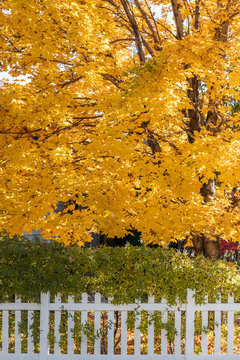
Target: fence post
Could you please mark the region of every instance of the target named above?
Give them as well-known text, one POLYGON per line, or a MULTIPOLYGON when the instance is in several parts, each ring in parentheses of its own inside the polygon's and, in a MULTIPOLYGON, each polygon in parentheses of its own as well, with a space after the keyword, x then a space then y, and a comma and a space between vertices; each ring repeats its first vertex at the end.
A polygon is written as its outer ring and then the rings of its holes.
POLYGON ((186 328, 185 349, 185 356, 186 360, 191 360, 193 355, 194 355, 194 338, 195 310, 195 298, 193 297, 195 292, 189 289, 187 291, 187 296, 186 317, 186 328))
POLYGON ((40 351, 39 349, 40 355, 40 360, 47 360, 48 352, 48 341, 49 321, 49 307, 48 309, 49 301, 49 293, 43 293, 42 292, 40 302, 41 300, 40 307, 40 351))

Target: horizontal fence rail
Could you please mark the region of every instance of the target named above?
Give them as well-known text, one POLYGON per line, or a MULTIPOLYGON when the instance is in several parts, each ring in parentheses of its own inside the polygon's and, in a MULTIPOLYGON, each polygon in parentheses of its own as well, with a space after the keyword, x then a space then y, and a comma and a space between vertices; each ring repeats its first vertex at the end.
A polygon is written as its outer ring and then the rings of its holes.
POLYGON ((174 306, 169 306, 164 299, 158 302, 151 296, 144 302, 137 301, 131 304, 116 305, 99 293, 92 294, 82 293, 80 303, 72 297, 63 297, 57 296, 53 299, 48 294, 41 294, 40 303, 25 303, 16 297, 15 302, 0 304, 0 360, 86 360, 111 359, 115 358, 121 360, 129 359, 136 360, 144 359, 201 360, 211 359, 240 360, 240 303, 235 303, 233 297, 229 296, 226 302, 219 300, 214 303, 209 303, 207 298, 203 305, 195 304, 194 291, 188 290, 187 303, 174 306))

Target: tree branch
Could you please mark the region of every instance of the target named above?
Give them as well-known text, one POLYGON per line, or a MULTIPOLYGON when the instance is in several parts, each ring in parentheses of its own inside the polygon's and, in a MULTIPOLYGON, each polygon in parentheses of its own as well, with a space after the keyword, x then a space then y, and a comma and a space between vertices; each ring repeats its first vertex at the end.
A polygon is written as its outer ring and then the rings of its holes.
POLYGON ((171 0, 172 6, 175 22, 177 35, 177 39, 180 40, 183 38, 184 34, 183 26, 183 22, 181 13, 180 8, 180 3, 179 5, 178 0, 171 0))
MULTIPOLYGON (((96 119, 101 117, 104 115, 98 115, 94 116, 89 116, 77 117, 73 117, 73 120, 79 120, 74 123, 70 125, 63 127, 60 128, 54 131, 46 136, 40 141, 45 142, 47 139, 56 134, 66 130, 70 130, 75 127, 76 127, 80 124, 82 120, 91 119, 96 119)), ((92 127, 96 125, 94 124, 84 124, 84 126, 92 127)))
POLYGON ((122 80, 120 80, 109 74, 105 74, 101 73, 99 74, 105 79, 109 81, 119 89, 122 90, 119 84, 122 83, 122 80))
POLYGON ((162 48, 161 40, 156 37, 156 35, 153 27, 150 20, 149 21, 149 17, 140 4, 138 0, 134 0, 134 2, 136 5, 136 6, 140 12, 148 27, 152 35, 151 35, 155 45, 155 49, 157 50, 161 50, 162 48), (160 40, 160 42, 158 41, 160 40))
POLYGON ((149 10, 152 20, 153 20, 157 35, 160 46, 162 49, 162 43, 161 39, 157 25, 157 23, 152 11, 151 8, 148 3, 147 0, 145 0, 145 2, 149 10))
POLYGON ((200 5, 199 7, 200 0, 196 0, 195 5, 195 15, 194 28, 197 30, 199 30, 200 20, 200 5))
POLYGON ((76 78, 74 78, 60 85, 61 88, 65 88, 63 87, 68 86, 82 79, 83 77, 84 76, 80 76, 76 78))
POLYGON ((159 19, 157 22, 157 24, 158 24, 170 33, 173 37, 177 39, 177 36, 169 29, 164 25, 160 23, 159 19))
POLYGON ((140 63, 145 63, 145 57, 143 48, 142 44, 142 40, 140 32, 135 18, 129 6, 129 4, 127 0, 120 0, 122 4, 126 14, 128 18, 134 33, 135 37, 136 46, 137 46, 140 63))

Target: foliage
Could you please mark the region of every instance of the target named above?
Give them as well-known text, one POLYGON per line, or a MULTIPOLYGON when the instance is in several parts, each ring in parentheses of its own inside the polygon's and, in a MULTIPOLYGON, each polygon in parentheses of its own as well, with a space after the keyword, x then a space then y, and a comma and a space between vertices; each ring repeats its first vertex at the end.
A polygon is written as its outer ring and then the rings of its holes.
POLYGON ((0 129, 1 186, 0 191, 0 227, 14 234, 41 228, 45 237, 54 237, 66 243, 75 242, 81 244, 90 239, 92 232, 102 232, 110 237, 123 236, 133 228, 141 231, 144 241, 165 244, 172 240, 184 238, 190 234, 206 234, 210 239, 218 235, 234 241, 239 239, 240 213, 238 209, 239 163, 239 68, 239 39, 240 9, 238 0, 163 0, 133 0, 86 0, 82 1, 52 0, 32 1, 11 0, 0 2, 1 29, 1 70, 8 71, 13 78, 13 82, 6 82, 1 90, 0 129), (66 204, 66 210, 54 212, 60 200, 66 204), (27 83, 17 81, 20 74, 27 77, 27 83), (214 190, 207 187, 214 179, 214 190))
POLYGON ((38 301, 40 292, 49 292, 53 295, 60 293, 66 295, 73 295, 77 297, 83 292, 100 292, 108 297, 113 297, 113 303, 130 303, 138 299, 146 299, 146 296, 154 294, 157 299, 165 297, 168 303, 172 304, 178 301, 182 302, 186 300, 186 288, 197 289, 196 296, 198 302, 204 302, 204 298, 207 293, 214 300, 219 292, 225 295, 232 292, 239 298, 240 294, 240 282, 238 269, 234 266, 230 267, 223 261, 213 261, 200 257, 194 260, 174 251, 168 251, 159 247, 154 249, 146 247, 109 248, 105 247, 98 249, 73 247, 64 247, 59 244, 53 244, 43 245, 39 242, 34 243, 21 239, 11 239, 3 236, 0 243, 1 248, 0 257, 0 301, 11 300, 15 295, 22 297, 23 301, 27 299, 38 301))

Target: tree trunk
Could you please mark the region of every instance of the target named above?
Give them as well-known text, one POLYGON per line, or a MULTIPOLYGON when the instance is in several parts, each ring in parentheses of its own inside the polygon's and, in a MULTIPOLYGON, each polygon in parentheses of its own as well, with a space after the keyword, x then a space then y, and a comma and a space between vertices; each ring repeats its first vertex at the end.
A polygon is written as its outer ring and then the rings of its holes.
MULTIPOLYGON (((193 235, 192 240, 195 253, 196 256, 202 254, 207 257, 212 258, 220 258, 220 240, 219 236, 216 236, 216 240, 210 240, 206 235, 202 234, 198 235, 193 235)), ((210 179, 207 183, 203 184, 203 185, 200 191, 205 203, 206 203, 212 200, 211 199, 216 197, 215 183, 214 179, 210 179)))
POLYGON ((194 235, 192 239, 194 251, 195 251, 195 256, 202 254, 206 257, 216 259, 220 257, 220 239, 217 235, 216 238, 216 242, 215 240, 211 240, 206 236, 203 234, 199 235, 194 235))
MULTIPOLYGON (((188 141, 193 144, 194 140, 194 132, 198 132, 201 130, 201 126, 204 125, 208 130, 212 130, 213 134, 216 134, 217 113, 214 104, 211 104, 206 119, 203 125, 200 113, 199 91, 201 84, 201 82, 195 74, 193 77, 187 79, 190 87, 187 94, 193 105, 193 109, 189 109, 186 113, 188 120, 188 141)), ((203 254, 205 256, 211 258, 220 258, 220 240, 218 236, 216 236, 216 241, 209 239, 205 234, 194 234, 192 239, 195 255, 203 254)), ((211 199, 216 197, 215 184, 214 179, 209 179, 208 183, 204 183, 200 191, 205 203, 211 201, 211 199)), ((222 42, 226 42, 228 38, 228 21, 226 21, 218 28, 217 28, 213 39, 222 42)), ((197 31, 200 26, 200 17, 199 0, 196 0, 195 5, 195 19, 194 26, 197 31)), ((222 5, 219 0, 218 5, 221 9, 222 5)), ((178 28, 176 19, 175 15, 176 28, 178 28)), ((176 11, 180 12, 179 6, 176 11)), ((177 0, 172 2, 177 4, 177 0)))

